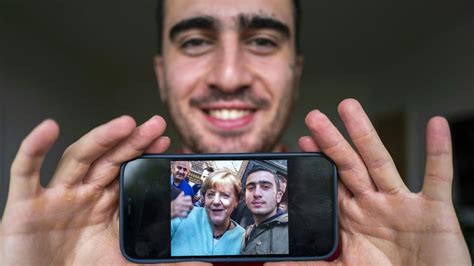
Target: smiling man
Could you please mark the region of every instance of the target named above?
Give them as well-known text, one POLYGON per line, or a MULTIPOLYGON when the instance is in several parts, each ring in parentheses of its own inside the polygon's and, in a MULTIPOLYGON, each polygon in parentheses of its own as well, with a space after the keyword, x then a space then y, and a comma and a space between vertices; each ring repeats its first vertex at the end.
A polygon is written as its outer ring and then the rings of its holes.
POLYGON ((175 187, 185 193, 184 194, 184 195, 192 197, 194 196, 193 190, 192 188, 186 180, 186 178, 191 170, 192 168, 192 163, 189 161, 173 161, 171 164, 171 184, 175 187))
MULTIPOLYGON (((279 151, 278 143, 295 100, 302 67, 302 59, 297 50, 298 0, 163 0, 158 3, 160 8, 158 24, 162 48, 155 62, 162 100, 166 103, 183 142, 184 152, 232 152, 279 151)), ((449 125, 443 117, 433 117, 426 126, 426 168, 422 191, 413 194, 405 185, 394 163, 360 104, 351 98, 339 103, 338 110, 352 143, 347 141, 326 115, 317 110, 310 112, 304 121, 311 135, 299 138, 300 149, 310 152, 321 151, 333 160, 339 170, 338 198, 340 223, 341 256, 333 263, 359 265, 397 264, 402 265, 471 265, 471 259, 452 202, 452 153, 449 125)), ((50 265, 54 264, 99 265, 127 264, 119 249, 118 175, 121 164, 144 153, 164 153, 171 141, 163 135, 167 123, 156 115, 138 127, 130 116, 122 116, 92 130, 66 149, 48 186, 44 188, 40 183, 41 165, 46 155, 59 136, 59 127, 53 120, 45 120, 24 139, 12 164, 8 198, 0 228, 0 265, 50 265)))
POLYGON ((205 1, 165 1, 162 11, 167 15, 157 19, 163 19, 162 54, 155 59, 156 72, 159 80, 161 98, 168 106, 169 111, 181 137, 185 152, 234 152, 277 151, 281 149, 277 144, 287 123, 297 92, 297 87, 302 68, 302 59, 296 52, 296 20, 294 3, 290 1, 205 1))
POLYGON ((280 188, 280 183, 279 178, 275 173, 263 168, 255 168, 250 171, 246 179, 245 192, 245 198, 246 204, 253 216, 255 223, 247 228, 244 240, 244 246, 242 250, 242 254, 254 255, 275 254, 289 254, 288 229, 288 213, 277 208, 282 199, 283 193, 280 188))

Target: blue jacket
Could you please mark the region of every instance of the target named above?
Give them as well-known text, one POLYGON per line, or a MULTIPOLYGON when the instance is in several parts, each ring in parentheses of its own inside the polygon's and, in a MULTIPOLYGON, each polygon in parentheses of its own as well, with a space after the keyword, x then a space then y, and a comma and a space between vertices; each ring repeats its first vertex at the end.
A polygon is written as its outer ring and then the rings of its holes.
POLYGON ((171 178, 171 185, 174 186, 182 191, 183 191, 186 196, 190 196, 193 197, 194 195, 192 187, 189 184, 186 180, 182 180, 179 186, 174 185, 174 183, 172 177, 171 178))
POLYGON ((194 207, 187 218, 174 218, 171 222, 171 256, 196 256, 219 255, 236 255, 240 254, 241 246, 245 231, 242 227, 232 220, 231 221, 235 226, 233 229, 229 230, 214 244, 213 233, 207 214, 204 208, 198 207, 194 207))

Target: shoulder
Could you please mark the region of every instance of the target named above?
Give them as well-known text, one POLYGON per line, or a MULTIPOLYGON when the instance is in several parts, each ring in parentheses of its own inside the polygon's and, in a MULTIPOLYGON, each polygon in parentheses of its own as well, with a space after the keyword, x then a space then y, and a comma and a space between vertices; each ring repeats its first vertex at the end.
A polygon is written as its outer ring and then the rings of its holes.
POLYGON ((235 228, 232 230, 235 230, 243 234, 245 231, 245 229, 236 222, 233 220, 230 221, 235 225, 235 228))
POLYGON ((288 213, 282 213, 282 214, 275 218, 274 221, 276 221, 282 223, 288 223, 288 213))

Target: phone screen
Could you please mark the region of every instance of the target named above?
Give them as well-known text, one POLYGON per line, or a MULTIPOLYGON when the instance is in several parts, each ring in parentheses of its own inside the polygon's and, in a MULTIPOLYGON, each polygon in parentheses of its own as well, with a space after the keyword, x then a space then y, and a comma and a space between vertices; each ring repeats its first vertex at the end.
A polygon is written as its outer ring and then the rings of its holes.
POLYGON ((124 164, 121 171, 121 224, 121 250, 129 260, 136 262, 157 262, 199 260, 203 261, 263 261, 325 259, 333 253, 337 245, 337 215, 336 170, 331 161, 321 154, 309 153, 294 153, 290 154, 166 155, 147 155, 124 164))

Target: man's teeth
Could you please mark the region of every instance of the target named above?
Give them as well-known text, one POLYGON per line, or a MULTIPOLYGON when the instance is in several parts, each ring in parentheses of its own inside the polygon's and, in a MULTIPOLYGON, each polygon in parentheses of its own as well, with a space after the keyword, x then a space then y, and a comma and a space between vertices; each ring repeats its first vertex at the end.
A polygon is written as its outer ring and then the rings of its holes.
POLYGON ((220 109, 222 110, 210 110, 209 113, 212 116, 218 119, 223 120, 233 120, 241 118, 251 113, 250 112, 249 110, 224 109, 220 109))

